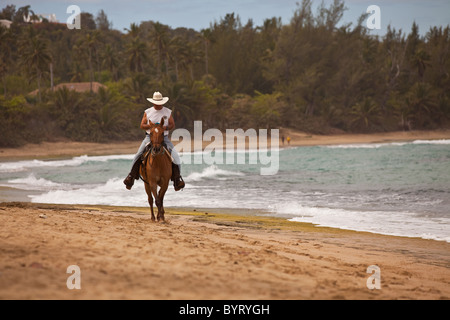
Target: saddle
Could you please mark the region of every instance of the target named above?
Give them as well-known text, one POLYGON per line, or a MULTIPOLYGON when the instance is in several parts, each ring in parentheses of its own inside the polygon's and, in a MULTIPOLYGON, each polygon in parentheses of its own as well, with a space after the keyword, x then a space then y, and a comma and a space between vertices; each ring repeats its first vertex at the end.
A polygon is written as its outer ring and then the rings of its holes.
MULTIPOLYGON (((150 154, 152 154, 153 150, 153 147, 150 141, 145 147, 145 148, 142 154, 141 155, 141 163, 144 165, 147 160, 150 154)), ((163 148, 161 149, 160 153, 164 153, 165 152, 164 149, 168 151, 167 146, 165 142, 163 142, 162 145, 163 148)))

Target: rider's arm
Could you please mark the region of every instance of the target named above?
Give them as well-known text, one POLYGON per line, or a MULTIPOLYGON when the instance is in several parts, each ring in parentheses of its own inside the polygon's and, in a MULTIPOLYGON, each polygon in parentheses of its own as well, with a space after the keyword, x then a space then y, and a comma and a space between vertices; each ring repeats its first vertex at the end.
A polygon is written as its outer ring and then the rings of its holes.
POLYGON ((173 118, 172 115, 171 115, 168 121, 167 130, 171 130, 175 129, 175 123, 173 118))
POLYGON ((147 117, 146 113, 144 113, 140 126, 141 129, 143 130, 147 130, 151 129, 151 128, 154 124, 150 121, 147 119, 147 117))

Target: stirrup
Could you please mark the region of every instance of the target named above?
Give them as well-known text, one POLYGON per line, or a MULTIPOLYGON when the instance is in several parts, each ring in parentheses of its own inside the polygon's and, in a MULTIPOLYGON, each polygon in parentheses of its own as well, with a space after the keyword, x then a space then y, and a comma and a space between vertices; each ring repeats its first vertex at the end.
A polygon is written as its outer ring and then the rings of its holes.
POLYGON ((185 186, 184 180, 183 180, 181 176, 179 176, 176 180, 175 182, 174 180, 174 187, 175 191, 178 191, 184 188, 185 186))
POLYGON ((132 190, 131 189, 134 184, 134 180, 135 180, 131 175, 130 173, 124 180, 123 182, 128 190, 132 190))

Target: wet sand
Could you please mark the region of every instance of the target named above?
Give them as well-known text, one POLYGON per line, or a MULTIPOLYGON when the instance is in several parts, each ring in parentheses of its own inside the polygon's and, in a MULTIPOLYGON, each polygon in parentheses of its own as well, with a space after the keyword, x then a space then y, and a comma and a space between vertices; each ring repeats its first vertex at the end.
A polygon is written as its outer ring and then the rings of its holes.
POLYGON ((0 299, 198 299, 202 300, 219 299, 283 299, 450 299, 450 243, 431 240, 388 236, 326 228, 269 217, 225 214, 184 209, 166 209, 166 223, 152 222, 147 208, 34 204, 26 203, 2 203, 0 207, 0 299), (80 289, 68 290, 67 284, 69 265, 77 265, 80 269, 80 289), (380 289, 368 290, 367 281, 372 274, 367 273, 367 268, 373 264, 380 268, 380 289))

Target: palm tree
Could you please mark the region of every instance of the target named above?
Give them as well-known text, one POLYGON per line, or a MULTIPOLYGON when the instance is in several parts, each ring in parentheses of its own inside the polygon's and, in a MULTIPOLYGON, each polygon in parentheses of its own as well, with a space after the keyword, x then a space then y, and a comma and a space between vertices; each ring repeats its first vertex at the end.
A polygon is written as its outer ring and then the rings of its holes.
POLYGON ((117 82, 118 78, 117 69, 119 65, 118 59, 116 51, 112 48, 110 44, 107 44, 104 49, 102 56, 103 63, 104 67, 108 68, 111 73, 115 82, 116 80, 117 82))
POLYGON ((81 82, 83 78, 83 71, 81 67, 80 63, 76 62, 73 63, 73 68, 71 72, 69 74, 71 77, 70 81, 73 82, 81 82))
POLYGON ((356 128, 365 131, 369 129, 372 124, 376 123, 379 119, 380 114, 380 110, 377 104, 370 98, 366 98, 362 104, 360 103, 355 104, 350 112, 351 117, 352 115, 351 125, 356 128))
POLYGON ((19 23, 29 22, 31 21, 31 17, 36 15, 35 14, 34 11, 30 9, 30 5, 25 5, 27 6, 21 7, 16 11, 16 12, 13 19, 14 22, 19 23))
POLYGON ((145 99, 148 92, 148 80, 149 82, 148 76, 143 73, 135 73, 131 78, 130 82, 126 83, 125 86, 128 90, 132 96, 134 96, 136 102, 143 103, 147 102, 146 101, 145 99))
POLYGON ((175 68, 175 78, 177 82, 179 79, 179 68, 183 61, 183 56, 184 52, 183 50, 184 46, 184 42, 182 38, 178 36, 176 36, 170 40, 169 45, 169 49, 171 53, 170 56, 171 59, 174 64, 175 68))
POLYGON ((13 38, 10 31, 2 26, 0 26, 0 76, 3 80, 4 91, 3 93, 6 98, 7 91, 6 93, 6 75, 7 73, 11 55, 11 42, 13 38))
POLYGON ((130 70, 130 71, 135 72, 143 72, 143 61, 147 59, 147 48, 146 43, 142 42, 139 38, 135 37, 128 45, 127 54, 129 55, 128 62, 130 70))
POLYGON ((210 28, 205 29, 201 30, 201 37, 204 43, 204 47, 205 55, 204 53, 205 65, 205 71, 206 75, 209 75, 209 66, 208 51, 212 38, 212 32, 210 28))
MULTIPOLYGON (((166 58, 169 56, 166 54, 167 50, 167 37, 168 27, 158 22, 154 23, 153 28, 151 32, 151 38, 152 38, 154 43, 155 43, 157 54, 157 69, 158 79, 161 79, 161 70, 162 60, 165 55, 166 58)), ((166 64, 167 64, 167 59, 166 60, 166 64)), ((168 65, 165 67, 168 68, 168 65)))
POLYGON ((138 37, 141 31, 140 27, 135 23, 131 23, 130 28, 124 28, 127 32, 128 30, 128 36, 131 36, 131 38, 135 38, 138 37))
POLYGON ((85 37, 84 40, 84 46, 87 50, 88 54, 88 64, 90 72, 90 90, 92 93, 93 89, 93 85, 92 84, 94 80, 94 72, 92 64, 93 54, 97 54, 97 46, 99 34, 97 31, 93 31, 95 32, 88 32, 85 37))
POLYGON ((99 125, 103 132, 107 134, 118 134, 120 129, 119 125, 120 121, 120 101, 114 99, 112 94, 108 90, 101 87, 98 92, 99 99, 101 103, 101 106, 99 110, 99 125))
POLYGON ((202 61, 202 52, 194 43, 190 42, 188 43, 187 44, 186 49, 187 53, 185 57, 186 60, 187 70, 189 72, 189 76, 191 81, 194 81, 194 68, 195 64, 202 61))
POLYGON ((55 115, 58 120, 61 129, 66 130, 67 126, 74 122, 76 118, 77 111, 81 103, 80 94, 67 88, 68 87, 63 87, 58 89, 55 93, 54 106, 54 111, 55 115))
POLYGON ((432 114, 435 114, 437 103, 436 98, 434 94, 433 89, 428 83, 421 82, 417 82, 409 91, 406 97, 406 104, 409 110, 410 110, 410 114, 416 125, 420 128, 422 128, 430 118, 432 114))
POLYGON ((188 88, 185 84, 181 83, 174 83, 168 84, 163 89, 167 94, 170 98, 172 111, 178 127, 188 127, 192 122, 194 118, 194 112, 191 106, 195 104, 192 92, 192 88, 188 88))
POLYGON ((21 65, 26 68, 27 71, 33 78, 36 77, 38 86, 38 98, 41 102, 41 79, 45 69, 46 71, 52 59, 50 57, 46 42, 45 42, 38 37, 32 37, 26 44, 23 48, 21 57, 22 57, 21 65))
POLYGON ((83 81, 86 61, 88 61, 88 54, 84 47, 83 38, 77 42, 79 43, 73 45, 71 52, 72 57, 71 70, 69 74, 71 77, 70 81, 75 82, 79 82, 83 81))
POLYGON ((180 37, 174 37, 170 42, 168 48, 170 57, 173 62, 174 60, 176 75, 176 79, 178 82, 180 70, 185 72, 187 81, 194 81, 194 68, 195 64, 201 62, 203 58, 203 53, 198 45, 200 43, 189 42, 184 39, 180 37))
POLYGON ((427 52, 422 49, 420 49, 414 54, 413 59, 413 63, 416 67, 418 72, 419 79, 422 83, 425 71, 428 66, 431 66, 430 60, 430 56, 427 52))

